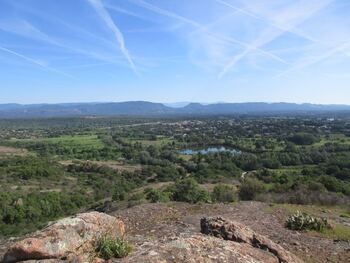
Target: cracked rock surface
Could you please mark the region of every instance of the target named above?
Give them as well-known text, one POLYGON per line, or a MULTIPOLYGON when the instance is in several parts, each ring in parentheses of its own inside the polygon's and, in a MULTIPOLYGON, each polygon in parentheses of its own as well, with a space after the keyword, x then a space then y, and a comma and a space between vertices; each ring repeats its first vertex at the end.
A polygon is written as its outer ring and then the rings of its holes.
POLYGON ((35 262, 46 263, 69 262, 104 262, 94 254, 94 243, 101 234, 107 232, 117 237, 124 237, 133 245, 133 252, 128 256, 121 259, 112 259, 108 262, 148 263, 182 262, 193 263, 221 262, 234 263, 285 263, 289 262, 298 263, 302 262, 315 263, 348 263, 350 256, 350 244, 345 241, 337 241, 310 233, 293 231, 286 229, 283 224, 288 213, 282 209, 270 210, 268 204, 256 202, 241 202, 233 204, 192 204, 172 202, 168 203, 144 204, 125 209, 114 211, 108 211, 109 215, 103 213, 91 212, 78 215, 60 220, 35 233, 19 239, 9 239, 0 244, 0 259, 5 253, 4 262, 35 262))

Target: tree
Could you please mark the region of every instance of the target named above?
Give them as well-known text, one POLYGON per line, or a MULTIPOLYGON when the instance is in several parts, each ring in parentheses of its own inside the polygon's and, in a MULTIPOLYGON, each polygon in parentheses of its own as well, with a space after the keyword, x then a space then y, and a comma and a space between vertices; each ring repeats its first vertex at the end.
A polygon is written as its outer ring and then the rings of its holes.
POLYGON ((290 141, 298 145, 310 145, 315 143, 320 140, 315 136, 311 134, 307 133, 297 133, 287 138, 290 141))
POLYGON ((112 197, 112 200, 115 201, 121 201, 125 200, 126 196, 126 192, 124 188, 121 186, 117 186, 114 190, 112 197))
POLYGON ((178 180, 175 184, 172 189, 172 194, 173 192, 172 199, 175 201, 179 201, 192 203, 203 202, 208 202, 210 201, 210 197, 208 192, 200 188, 200 187, 196 180, 192 178, 185 178, 187 179, 178 180))
POLYGON ((264 184, 260 181, 254 178, 246 178, 241 185, 239 191, 239 196, 241 200, 254 200, 258 194, 262 193, 265 189, 264 184))
POLYGON ((144 192, 146 196, 146 199, 153 203, 162 202, 166 202, 170 201, 170 193, 168 192, 164 192, 157 189, 151 188, 146 188, 144 192))
POLYGON ((212 200, 215 202, 229 203, 235 201, 236 199, 236 195, 234 187, 229 185, 223 184, 219 184, 214 187, 212 194, 212 200))

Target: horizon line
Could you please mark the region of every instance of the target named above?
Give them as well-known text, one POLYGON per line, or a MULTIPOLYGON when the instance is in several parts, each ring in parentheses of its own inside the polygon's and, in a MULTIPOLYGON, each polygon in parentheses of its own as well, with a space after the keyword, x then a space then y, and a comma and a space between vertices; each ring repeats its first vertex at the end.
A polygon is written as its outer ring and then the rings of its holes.
MULTIPOLYGON (((181 104, 179 103, 185 104, 184 106, 191 104, 211 105, 220 104, 246 104, 253 103, 276 104, 291 104, 302 105, 309 104, 314 105, 329 106, 333 105, 338 106, 350 106, 350 102, 348 103, 327 103, 305 102, 299 102, 277 101, 247 101, 231 102, 223 101, 209 102, 187 101, 164 102, 160 102, 147 100, 123 100, 119 101, 89 101, 75 102, 77 101, 69 102, 39 102, 29 103, 7 102, 0 102, 0 105, 18 105, 23 106, 46 105, 52 105, 75 104, 101 104, 120 103, 143 102, 158 104, 162 104, 165 106, 172 104, 181 104)), ((172 106, 167 106, 170 107, 172 106)))

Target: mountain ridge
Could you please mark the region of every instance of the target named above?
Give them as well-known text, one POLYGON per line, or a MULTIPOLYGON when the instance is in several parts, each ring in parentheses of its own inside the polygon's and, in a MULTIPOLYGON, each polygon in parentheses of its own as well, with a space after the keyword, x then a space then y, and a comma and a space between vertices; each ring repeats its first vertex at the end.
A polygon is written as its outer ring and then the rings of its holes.
POLYGON ((20 104, 14 103, 0 104, 0 118, 18 118, 41 117, 62 117, 85 116, 97 115, 98 116, 152 116, 175 115, 218 115, 241 114, 287 113, 304 113, 327 112, 350 111, 350 105, 338 104, 319 104, 305 103, 299 104, 295 103, 279 102, 270 103, 264 102, 223 103, 204 104, 193 102, 181 107, 174 107, 168 106, 162 103, 158 103, 146 101, 126 101, 122 102, 98 102, 76 103, 36 104, 20 104))

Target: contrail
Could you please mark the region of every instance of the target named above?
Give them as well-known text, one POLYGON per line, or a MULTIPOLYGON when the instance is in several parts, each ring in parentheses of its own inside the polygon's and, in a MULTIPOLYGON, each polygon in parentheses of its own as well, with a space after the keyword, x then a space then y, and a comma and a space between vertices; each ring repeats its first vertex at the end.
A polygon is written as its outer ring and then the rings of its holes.
MULTIPOLYGON (((325 0, 319 5, 315 7, 308 13, 303 16, 293 23, 293 25, 290 25, 288 29, 285 29, 271 37, 261 37, 258 39, 254 40, 252 44, 249 46, 252 46, 256 48, 259 48, 264 45, 271 42, 285 32, 287 32, 294 28, 299 24, 303 22, 323 8, 332 2, 334 0, 325 0)), ((248 54, 249 54, 249 49, 252 49, 248 47, 242 53, 234 57, 224 68, 220 73, 218 77, 220 78, 224 76, 233 66, 248 54)))
POLYGON ((230 63, 225 66, 225 67, 219 75, 218 77, 221 78, 225 75, 228 70, 241 59, 245 56, 250 52, 250 49, 246 49, 245 51, 241 53, 234 57, 234 59, 230 61, 230 63))
POLYGON ((47 66, 44 64, 36 60, 29 57, 23 55, 14 51, 1 46, 0 45, 0 50, 11 54, 21 58, 32 63, 37 65, 43 68, 48 70, 65 76, 71 78, 76 79, 73 76, 63 72, 51 67, 47 66))
POLYGON ((268 19, 264 18, 260 16, 255 15, 255 14, 238 7, 235 6, 225 1, 221 0, 213 0, 216 1, 216 2, 231 8, 236 11, 246 15, 252 18, 263 21, 267 22, 270 25, 280 30, 282 30, 288 32, 294 33, 294 34, 304 38, 313 42, 317 42, 319 41, 315 39, 308 35, 303 32, 300 31, 295 28, 287 28, 283 26, 279 25, 268 19))
POLYGON ((240 45, 247 48, 247 49, 259 51, 261 53, 272 58, 272 59, 276 60, 285 64, 289 64, 286 61, 279 57, 267 51, 265 51, 258 47, 252 46, 248 44, 234 38, 216 34, 211 32, 205 27, 197 22, 177 14, 160 8, 151 4, 141 0, 137 1, 133 0, 129 0, 134 3, 155 13, 161 14, 161 15, 169 17, 191 25, 196 28, 205 32, 210 36, 214 38, 218 39, 227 43, 232 43, 240 45))
MULTIPOLYGON (((25 20, 21 20, 22 24, 20 27, 16 28, 7 27, 6 24, 0 22, 0 29, 13 33, 26 36, 25 37, 36 39, 47 42, 58 47, 67 49, 74 52, 79 53, 92 58, 104 61, 108 63, 114 63, 114 59, 111 58, 97 52, 87 50, 69 45, 61 40, 54 39, 36 27, 32 24, 25 20)), ((16 5, 17 8, 21 8, 25 11, 49 21, 60 24, 67 28, 76 32, 97 40, 109 47, 117 48, 114 41, 107 40, 82 28, 73 25, 53 16, 51 16, 35 9, 36 10, 26 7, 18 6, 16 5)), ((122 54, 121 57, 124 61, 124 57, 122 54)), ((118 60, 115 64, 117 64, 118 60)), ((117 59, 120 60, 120 58, 117 59)))
POLYGON ((104 7, 100 1, 101 0, 88 0, 97 13, 100 17, 112 31, 113 32, 118 43, 121 51, 130 65, 130 66, 134 72, 138 75, 138 72, 134 63, 131 57, 127 48, 126 48, 124 39, 123 35, 119 29, 113 21, 108 12, 104 7))
POLYGON ((293 71, 302 69, 308 66, 310 66, 319 62, 325 60, 330 57, 337 53, 343 52, 347 49, 348 49, 350 45, 350 41, 349 41, 337 46, 330 50, 326 53, 310 61, 305 62, 300 64, 277 75, 275 78, 278 78, 287 74, 293 71))
POLYGON ((137 18, 142 20, 154 22, 154 20, 148 18, 133 12, 131 12, 122 8, 111 5, 106 5, 105 3, 105 6, 106 8, 120 13, 125 14, 129 16, 137 18))

